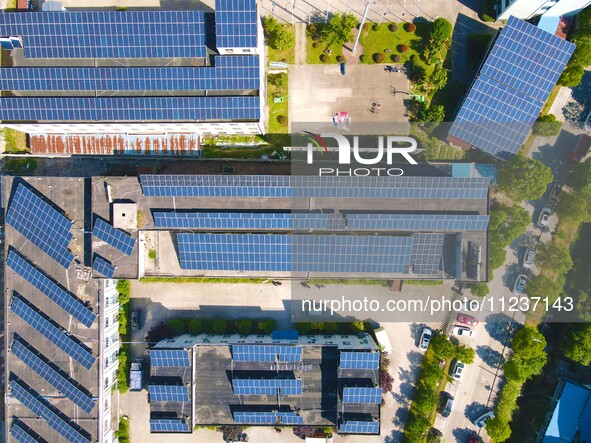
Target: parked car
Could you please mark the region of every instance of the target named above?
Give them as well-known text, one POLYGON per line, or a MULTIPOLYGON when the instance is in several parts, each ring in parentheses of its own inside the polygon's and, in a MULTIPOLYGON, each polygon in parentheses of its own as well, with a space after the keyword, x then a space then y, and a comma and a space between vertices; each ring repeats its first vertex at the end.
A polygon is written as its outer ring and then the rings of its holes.
POLYGON ((458 322, 471 326, 476 326, 478 325, 478 321, 476 318, 466 314, 462 313, 458 313, 456 318, 458 322))
POLYGON ((548 224, 549 218, 551 214, 551 209, 547 207, 544 207, 540 213, 537 223, 539 227, 543 228, 547 226, 548 224))
POLYGON ((454 397, 450 394, 448 392, 444 391, 441 395, 441 400, 438 408, 438 412, 444 417, 448 417, 450 415, 453 405, 454 397))
POLYGON ((458 360, 457 360, 454 365, 452 371, 452 377, 456 380, 460 380, 461 377, 465 368, 465 364, 458 360))
POLYGON ((527 281, 527 276, 524 274, 519 274, 516 279, 514 283, 512 292, 518 295, 520 295, 524 292, 527 281))
POLYGON ((562 186, 555 184, 552 188, 550 193, 549 200, 555 203, 558 203, 559 199, 559 196, 562 190, 562 186))
POLYGON ((475 311, 479 311, 480 307, 480 301, 473 299, 464 299, 462 303, 463 310, 466 311, 470 312, 475 311))
POLYGON ((472 337, 474 332, 473 330, 467 327, 458 325, 454 327, 452 331, 454 335, 458 336, 467 337, 472 337))
POLYGON ((347 68, 346 67, 346 63, 342 62, 344 63, 340 63, 340 71, 342 75, 346 75, 347 68))
POLYGON ((482 441, 479 436, 471 435, 470 435, 466 441, 466 443, 481 443, 482 441))
POLYGON ((422 330, 421 336, 419 342, 419 348, 422 350, 427 350, 431 339, 433 334, 432 330, 430 328, 426 327, 422 330))
POLYGON ((431 428, 427 436, 426 442, 429 443, 443 443, 443 436, 442 432, 435 428, 431 428))
POLYGON ((138 309, 134 309, 131 314, 131 326, 132 330, 139 330, 140 328, 140 310, 138 309))
POLYGON ((489 411, 478 417, 474 422, 475 426, 479 428, 483 428, 486 424, 487 421, 493 418, 495 418, 495 415, 493 411, 489 411))
POLYGON ((524 254, 523 259, 522 266, 527 269, 531 268, 535 260, 536 254, 536 252, 532 249, 527 249, 524 254))

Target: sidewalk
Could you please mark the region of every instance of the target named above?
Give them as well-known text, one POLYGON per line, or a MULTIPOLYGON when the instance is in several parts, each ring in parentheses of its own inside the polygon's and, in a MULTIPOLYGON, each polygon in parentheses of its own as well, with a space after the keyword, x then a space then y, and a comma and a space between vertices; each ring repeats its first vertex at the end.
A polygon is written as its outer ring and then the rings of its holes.
POLYGON ((307 54, 306 23, 295 23, 295 30, 295 65, 301 65, 306 64, 307 54))

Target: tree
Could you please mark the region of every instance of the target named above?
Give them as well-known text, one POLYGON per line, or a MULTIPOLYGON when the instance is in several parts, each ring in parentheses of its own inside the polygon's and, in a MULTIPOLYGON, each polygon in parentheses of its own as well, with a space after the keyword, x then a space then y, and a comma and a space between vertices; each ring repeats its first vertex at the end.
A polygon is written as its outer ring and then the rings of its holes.
POLYGON ((538 117, 533 127, 533 134, 544 137, 550 137, 558 135, 560 131, 562 123, 557 121, 556 117, 552 114, 548 114, 538 117))
POLYGON ((331 17, 326 25, 321 29, 320 34, 322 40, 329 46, 333 44, 341 46, 353 39, 352 30, 358 25, 358 21, 353 15, 349 14, 336 13, 331 17))
POLYGON ((227 321, 222 319, 217 319, 212 321, 212 329, 215 334, 222 334, 226 333, 227 329, 227 321))
POLYGON ((436 334, 431 341, 431 347, 435 356, 440 360, 449 360, 454 357, 456 352, 456 348, 454 344, 449 341, 443 334, 436 334))
POLYGON ((279 27, 272 35, 268 40, 269 44, 273 49, 280 50, 285 50, 289 48, 294 46, 295 40, 295 36, 290 32, 286 31, 283 27, 279 27))
POLYGON ((499 174, 499 186, 507 195, 517 201, 530 200, 535 200, 542 197, 548 186, 552 182, 554 178, 550 168, 537 159, 531 159, 516 155, 507 161, 505 165, 499 174))
POLYGON ((463 345, 457 345, 455 351, 455 357, 460 361, 466 364, 473 364, 475 357, 475 351, 473 348, 463 345))
POLYGON ((547 345, 545 337, 540 333, 536 327, 526 324, 514 335, 512 342, 512 349, 514 354, 518 354, 522 358, 530 358, 541 354, 545 354, 545 349, 547 345))
POLYGON ((562 74, 558 81, 558 84, 563 86, 570 87, 578 86, 581 82, 585 71, 583 66, 578 64, 569 64, 565 69, 562 74))
POLYGON ((128 303, 130 298, 130 282, 127 280, 119 280, 116 285, 116 289, 119 294, 119 304, 122 305, 128 303))
POLYGON ((300 334, 305 335, 309 333, 311 329, 311 324, 308 322, 300 322, 295 324, 295 328, 300 334))
POLYGON ((525 359, 514 353, 505 364, 503 368, 506 378, 519 383, 523 383, 533 376, 540 374, 547 361, 547 357, 546 354, 540 354, 530 358, 525 359))
POLYGON ((591 184, 591 157, 584 162, 577 165, 574 172, 570 176, 570 181, 573 188, 579 189, 591 184))
POLYGON ((198 334, 202 331, 203 327, 201 321, 197 319, 192 319, 188 322, 187 327, 187 329, 189 333, 194 334, 198 334))
POLYGON ((573 225, 577 225, 590 220, 591 218, 591 204, 589 199, 591 198, 591 185, 588 185, 579 190, 571 193, 563 193, 561 196, 557 211, 559 218, 573 225))
POLYGON ((382 389, 384 393, 391 392, 393 388, 393 383, 394 379, 390 373, 384 370, 380 372, 380 386, 382 389))
POLYGON ((351 329, 355 332, 362 332, 365 330, 365 326, 363 322, 364 321, 357 320, 355 321, 353 321, 351 325, 351 329))
MULTIPOLYGON (((548 297, 552 302, 560 295, 562 288, 560 284, 550 279, 544 275, 539 275, 530 280, 527 284, 526 291, 529 297, 538 297, 543 298, 548 297)), ((542 308, 541 304, 537 306, 539 310, 542 308)))
POLYGON ((277 329, 277 322, 273 319, 269 319, 258 322, 257 326, 257 330, 266 334, 270 334, 273 331, 277 329))
POLYGON ((180 335, 186 332, 187 328, 187 323, 186 319, 178 318, 174 318, 176 319, 171 319, 168 323, 169 328, 173 335, 180 335))
POLYGON ((429 78, 429 82, 434 90, 439 90, 443 88, 447 84, 448 78, 448 70, 443 68, 435 68, 429 78))
POLYGON ((170 338, 174 336, 168 325, 162 322, 157 325, 152 327, 146 334, 146 341, 149 343, 156 343, 164 339, 170 338))
POLYGON ((431 122, 438 123, 444 121, 445 117, 445 111, 444 106, 440 105, 432 105, 427 109, 422 112, 420 116, 421 121, 426 122, 431 122))
POLYGON ((556 273, 556 274, 565 273, 571 269, 573 265, 569 249, 562 244, 555 241, 551 241, 547 243, 541 243, 538 247, 538 251, 536 255, 538 265, 543 268, 556 273))
POLYGON ((499 205, 491 211, 490 217, 491 243, 497 243, 503 248, 512 243, 517 237, 523 233, 531 221, 531 217, 527 211, 519 206, 513 206, 499 205))
POLYGON ((288 79, 287 74, 283 73, 279 74, 270 74, 268 77, 269 82, 273 85, 279 88, 283 88, 287 86, 287 83, 288 79))
POLYGON ((245 335, 251 333, 253 327, 253 323, 252 321, 247 319, 243 319, 238 322, 238 324, 237 329, 240 334, 245 335))
POLYGON ((451 38, 453 30, 453 27, 449 21, 443 18, 437 18, 431 25, 427 46, 427 59, 430 59, 433 55, 438 53, 445 48, 446 44, 451 38))
POLYGON ((328 334, 333 334, 337 331, 338 327, 337 323, 333 322, 327 322, 325 325, 325 332, 328 334))
POLYGON ((565 335, 565 340, 562 346, 563 351, 565 356, 575 362, 585 366, 589 365, 591 362, 591 324, 587 323, 571 324, 565 335))
POLYGON ((375 63, 382 63, 385 59, 385 55, 382 53, 374 53, 372 57, 375 63))
POLYGON ((405 31, 412 33, 416 31, 416 25, 413 23, 407 23, 409 22, 405 23, 403 27, 404 27, 405 31))
POLYGON ((423 388, 417 390, 413 400, 413 406, 415 411, 419 414, 423 416, 428 416, 434 409, 437 404, 438 400, 438 394, 436 390, 432 389, 423 388))
POLYGON ((496 417, 490 420, 486 424, 486 430, 489 436, 496 442, 502 442, 508 439, 511 435, 511 430, 508 422, 504 420, 500 417, 496 417))
POLYGON ((477 282, 475 283, 471 283, 470 282, 469 287, 471 290, 472 295, 479 297, 485 297, 489 292, 489 288, 487 283, 483 282, 477 282))

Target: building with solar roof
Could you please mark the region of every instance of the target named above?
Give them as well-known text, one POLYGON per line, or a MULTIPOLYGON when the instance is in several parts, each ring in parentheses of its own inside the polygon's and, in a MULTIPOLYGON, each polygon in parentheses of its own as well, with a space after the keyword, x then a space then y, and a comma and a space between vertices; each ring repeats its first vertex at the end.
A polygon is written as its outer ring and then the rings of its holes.
POLYGON ((155 433, 190 433, 195 426, 220 425, 271 426, 336 426, 340 434, 380 434, 380 406, 382 398, 379 376, 380 352, 369 334, 301 336, 295 331, 275 331, 270 335, 185 335, 161 341, 150 350, 150 377, 148 386, 150 406, 150 432, 155 433))
POLYGON ((10 51, 9 65, 0 69, 0 121, 7 126, 30 134, 32 151, 40 153, 93 154, 115 154, 136 153, 199 155, 201 134, 263 134, 264 82, 262 30, 255 0, 215 0, 215 11, 197 3, 202 10, 178 11, 155 10, 135 11, 84 11, 0 13, 0 42, 4 51, 10 51))
POLYGON ((575 49, 575 45, 553 34, 512 16, 497 36, 468 93, 449 132, 448 139, 452 143, 467 149, 472 147, 499 159, 506 160, 517 153, 526 139, 551 92, 575 49))

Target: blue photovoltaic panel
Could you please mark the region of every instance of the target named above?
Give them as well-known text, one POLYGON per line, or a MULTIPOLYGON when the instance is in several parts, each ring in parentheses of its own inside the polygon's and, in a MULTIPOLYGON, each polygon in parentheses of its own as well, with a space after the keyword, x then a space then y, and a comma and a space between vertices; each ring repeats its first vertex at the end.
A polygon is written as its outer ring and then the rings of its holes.
POLYGON ((371 370, 379 368, 380 354, 377 352, 340 352, 340 369, 364 369, 371 370))
POLYGON ((73 223, 28 188, 22 183, 18 183, 7 213, 6 222, 53 259, 67 269, 75 256, 67 249, 73 235, 70 231, 73 223))
POLYGON ((219 48, 255 48, 257 45, 257 30, 258 16, 256 8, 256 0, 216 0, 215 5, 216 39, 216 46, 219 48))
POLYGON ((346 421, 339 426, 339 432, 344 433, 369 434, 379 434, 380 422, 350 421, 346 421))
MULTIPOLYGON (((143 120, 175 121, 198 120, 202 121, 221 120, 258 120, 260 116, 260 98, 256 96, 219 96, 195 97, 190 97, 8 97, 0 98, 0 120, 12 121, 29 120, 58 121, 131 121, 143 120)), ((12 14, 16 15, 45 15, 43 14, 12 14)))
POLYGON ((236 90, 260 90, 260 70, 258 64, 259 56, 223 56, 216 59, 216 67, 42 67, 20 67, 0 70, 0 89, 11 91, 159 91, 236 90), (231 60, 218 63, 217 59, 228 58, 231 60))
POLYGON ((235 362, 274 362, 277 360, 284 362, 297 362, 301 361, 302 355, 302 347, 300 346, 272 345, 232 345, 232 356, 235 362))
POLYGON ((380 404, 382 397, 382 388, 361 388, 345 387, 343 391, 342 403, 359 404, 380 404))
POLYGON ((13 438, 19 443, 48 443, 35 432, 21 421, 13 418, 12 424, 10 428, 10 433, 13 438))
POLYGON ((16 335, 11 348, 11 352, 31 369, 86 412, 89 413, 94 409, 95 404, 91 396, 85 392, 68 376, 60 370, 54 368, 52 364, 39 355, 38 351, 29 348, 20 337, 16 335))
POLYGON ((251 176, 213 175, 141 175, 140 180, 144 196, 169 197, 237 197, 354 198, 403 199, 487 199, 490 178, 478 177, 385 177, 371 176, 367 177, 303 176, 251 176))
POLYGON ((252 271, 358 273, 403 273, 409 270, 413 237, 381 236, 276 235, 254 234, 203 234, 181 233, 177 235, 181 268, 185 270, 252 271))
POLYGON ((180 402, 189 402, 189 395, 187 386, 181 385, 149 385, 148 388, 150 399, 150 401, 157 401, 180 402))
POLYGON ((238 412, 234 412, 234 420, 236 423, 251 424, 274 424, 295 425, 299 425, 303 424, 303 417, 299 416, 296 412, 238 412))
POLYGON ((182 419, 150 419, 150 432, 189 432, 189 425, 186 420, 182 419))
POLYGON ((302 395, 302 380, 298 379, 233 379, 232 382, 235 395, 275 395, 278 393, 281 395, 302 395))
POLYGON ((188 351, 182 350, 160 349, 150 349, 149 352, 151 361, 151 365, 157 367, 185 367, 190 366, 188 351))
POLYGON ((488 229, 489 215, 458 215, 436 214, 346 214, 347 230, 364 230, 407 231, 411 232, 424 231, 435 232, 433 231, 449 232, 472 231, 485 231, 488 229))
POLYGON ((206 56, 204 14, 199 11, 68 11, 43 14, 27 13, 20 14, 0 13, 0 35, 22 36, 25 57, 30 58, 151 58, 174 57, 193 58, 206 56))
POLYGON ((69 335, 24 301, 18 295, 13 295, 11 306, 12 311, 42 335, 53 343, 68 355, 73 358, 86 368, 90 370, 96 359, 87 348, 70 337, 69 335))
POLYGON ((558 36, 549 33, 523 20, 511 16, 502 30, 482 68, 480 74, 488 77, 522 92, 542 102, 546 101, 575 49, 574 44, 558 36))
POLYGON ((414 275, 438 275, 442 267, 443 249, 445 234, 425 233, 415 233, 413 236, 413 241, 411 257, 411 270, 414 275))
POLYGON ((31 263, 23 257, 17 251, 16 250, 10 249, 6 264, 24 279, 45 295, 64 310, 86 326, 91 327, 96 318, 96 314, 94 313, 72 294, 64 289, 31 263))
POLYGON ((95 222, 92 234, 99 239, 107 243, 125 254, 129 256, 132 252, 135 245, 136 240, 126 233, 114 227, 102 219, 97 218, 95 222))
POLYGON ((109 262, 100 256, 95 254, 92 268, 99 273, 108 278, 113 278, 115 271, 115 267, 109 262))
POLYGON ((13 379, 10 381, 11 395, 38 416, 46 420, 48 424, 68 441, 72 443, 90 442, 91 438, 75 428, 75 424, 63 416, 61 412, 23 382, 13 379))

